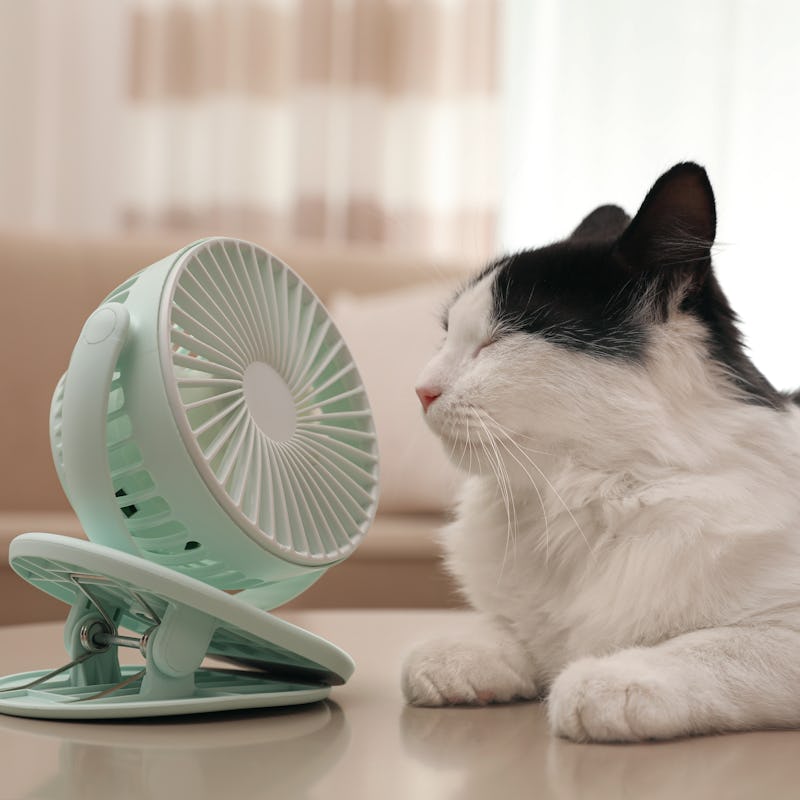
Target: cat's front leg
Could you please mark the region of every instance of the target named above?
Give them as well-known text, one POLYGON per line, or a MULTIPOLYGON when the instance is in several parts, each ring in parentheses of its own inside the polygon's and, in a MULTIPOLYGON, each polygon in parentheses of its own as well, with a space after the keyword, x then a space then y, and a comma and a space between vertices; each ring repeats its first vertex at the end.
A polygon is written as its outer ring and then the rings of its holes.
POLYGON ((402 688, 406 700, 413 705, 434 706, 464 704, 475 705, 537 698, 538 692, 533 673, 533 663, 523 646, 502 624, 487 621, 477 626, 469 635, 438 638, 419 645, 411 651, 405 660, 402 672, 402 688))
POLYGON ((567 666, 552 684, 548 700, 548 713, 553 733, 577 741, 639 741, 738 730, 800 726, 800 633, 775 626, 710 628, 685 634, 652 647, 631 648, 600 658, 582 658, 567 666))

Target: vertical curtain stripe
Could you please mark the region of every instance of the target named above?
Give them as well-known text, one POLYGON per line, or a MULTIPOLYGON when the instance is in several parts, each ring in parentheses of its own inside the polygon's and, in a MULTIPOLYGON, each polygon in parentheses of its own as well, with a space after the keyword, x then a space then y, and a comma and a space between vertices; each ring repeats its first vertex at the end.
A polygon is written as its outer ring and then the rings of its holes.
POLYGON ((126 225, 141 229, 183 225, 197 229, 227 222, 234 232, 255 219, 269 225, 264 236, 297 236, 330 241, 365 241, 390 247, 412 246, 442 254, 486 254, 493 248, 498 190, 497 0, 300 0, 293 2, 234 0, 188 4, 172 0, 155 4, 141 0, 132 3, 129 101, 131 186, 125 213, 126 225))

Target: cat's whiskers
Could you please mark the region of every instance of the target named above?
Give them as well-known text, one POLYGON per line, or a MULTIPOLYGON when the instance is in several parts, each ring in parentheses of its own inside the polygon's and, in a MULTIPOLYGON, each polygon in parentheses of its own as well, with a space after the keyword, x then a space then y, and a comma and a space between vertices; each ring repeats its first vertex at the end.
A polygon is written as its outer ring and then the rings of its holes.
POLYGON ((469 450, 469 460, 467 470, 468 474, 472 474, 473 447, 470 434, 470 428, 469 423, 466 427, 467 442, 467 446, 469 450))
MULTIPOLYGON (((501 455, 497 447, 497 440, 491 433, 478 413, 475 417, 485 433, 489 443, 493 450, 498 470, 502 473, 506 486, 506 491, 510 501, 511 511, 513 515, 513 525, 510 531, 510 536, 507 535, 506 546, 500 573, 500 577, 502 577, 508 554, 509 538, 513 548, 513 557, 516 562, 517 551, 518 517, 509 474, 501 455)), ((511 523, 511 516, 509 516, 509 523, 511 523)))
MULTIPOLYGON (((494 437, 490 430, 484 425, 488 435, 504 448, 509 455, 519 466, 529 479, 538 499, 544 521, 545 555, 545 562, 549 562, 550 539, 549 520, 543 496, 535 480, 523 463, 517 458, 504 441, 498 438, 494 437)), ((478 410, 479 415, 481 410, 478 410)))
MULTIPOLYGON (((508 558, 509 547, 513 539, 514 555, 516 559, 516 532, 517 520, 516 507, 511 489, 509 476, 490 434, 487 432, 489 442, 493 444, 494 454, 488 449, 483 437, 479 437, 478 441, 483 451, 490 468, 494 475, 505 507, 507 523, 506 539, 503 558, 500 571, 498 575, 498 583, 502 578, 508 558)), ((485 426, 476 414, 476 419, 485 431, 485 426)))
POLYGON ((479 409, 481 413, 497 426, 497 431, 502 434, 507 440, 516 447, 519 452, 541 476, 560 503, 581 535, 591 554, 592 550, 591 545, 580 524, 571 510, 561 495, 547 476, 539 466, 521 446, 507 433, 503 430, 503 426, 499 423, 487 412, 483 409, 479 409))
POLYGON ((465 457, 469 454, 469 459, 466 472, 471 474, 473 452, 474 446, 471 440, 469 418, 461 418, 457 415, 447 415, 443 424, 444 428, 440 436, 446 447, 449 441, 449 460, 456 465, 456 469, 461 470, 465 457), (460 448, 460 453, 456 464, 456 448, 460 448))
POLYGON ((472 474, 473 454, 474 445, 471 439, 471 428, 468 418, 462 428, 463 434, 460 438, 462 445, 462 454, 457 468, 461 469, 465 456, 468 455, 468 461, 465 470, 467 474, 472 474))
MULTIPOLYGON (((534 437, 511 429, 502 425, 484 409, 476 406, 471 406, 477 413, 482 415, 497 429, 501 431, 505 434, 512 437, 517 441, 519 439, 526 439, 534 441, 539 441, 534 437)), ((523 449, 528 452, 554 457, 555 454, 551 452, 526 446, 523 449)))
POLYGON ((449 458, 450 462, 455 462, 455 456, 456 446, 460 444, 462 445, 461 455, 458 460, 457 469, 460 469, 466 450, 466 445, 456 435, 456 426, 457 420, 453 418, 447 419, 448 429, 447 437, 451 440, 449 458))

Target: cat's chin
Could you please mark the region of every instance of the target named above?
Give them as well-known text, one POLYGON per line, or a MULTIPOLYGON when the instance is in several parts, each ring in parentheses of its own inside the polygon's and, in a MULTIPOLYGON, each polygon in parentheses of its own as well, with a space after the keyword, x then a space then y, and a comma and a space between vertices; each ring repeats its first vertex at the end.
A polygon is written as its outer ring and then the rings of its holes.
MULTIPOLYGON (((490 477, 496 481, 498 475, 497 458, 493 453, 491 445, 472 438, 470 440, 460 437, 437 434, 450 461, 462 474, 474 477, 490 477)), ((507 471, 507 465, 503 464, 502 471, 507 471)))
POLYGON ((437 431, 436 434, 440 441, 449 461, 460 471, 466 474, 475 474, 473 467, 477 465, 477 453, 474 452, 475 448, 464 438, 445 434, 437 431))

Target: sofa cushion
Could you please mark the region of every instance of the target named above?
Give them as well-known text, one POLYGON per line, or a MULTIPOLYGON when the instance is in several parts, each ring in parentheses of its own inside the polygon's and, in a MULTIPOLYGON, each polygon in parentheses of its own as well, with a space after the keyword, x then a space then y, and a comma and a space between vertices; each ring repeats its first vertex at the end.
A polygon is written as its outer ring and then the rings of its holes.
POLYGON ((426 426, 414 388, 418 374, 443 337, 438 316, 455 286, 451 281, 370 295, 335 293, 331 299, 329 309, 353 355, 367 390, 374 415, 380 455, 380 512, 441 512, 451 505, 459 477, 439 441, 426 426))

